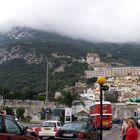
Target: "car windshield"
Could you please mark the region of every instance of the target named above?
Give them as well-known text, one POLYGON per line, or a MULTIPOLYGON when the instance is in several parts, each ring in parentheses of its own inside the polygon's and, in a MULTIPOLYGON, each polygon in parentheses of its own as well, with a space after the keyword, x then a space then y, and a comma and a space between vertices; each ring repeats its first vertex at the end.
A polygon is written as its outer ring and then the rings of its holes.
POLYGON ((56 127, 56 124, 53 122, 44 122, 43 124, 42 122, 42 127, 56 127))
POLYGON ((79 130, 77 131, 81 130, 85 130, 86 126, 86 123, 82 123, 78 122, 79 123, 70 123, 66 124, 61 128, 64 130, 79 130))

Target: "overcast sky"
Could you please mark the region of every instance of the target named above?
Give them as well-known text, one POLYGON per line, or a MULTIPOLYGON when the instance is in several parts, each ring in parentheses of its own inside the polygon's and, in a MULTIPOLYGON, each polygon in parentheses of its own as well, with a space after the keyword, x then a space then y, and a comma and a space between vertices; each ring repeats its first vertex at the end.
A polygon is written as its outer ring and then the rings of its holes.
POLYGON ((8 24, 13 26, 16 25, 27 26, 38 29, 51 31, 55 32, 72 37, 84 39, 94 41, 104 41, 117 42, 136 41, 140 41, 140 0, 0 0, 0 28, 2 29, 7 28, 8 24))

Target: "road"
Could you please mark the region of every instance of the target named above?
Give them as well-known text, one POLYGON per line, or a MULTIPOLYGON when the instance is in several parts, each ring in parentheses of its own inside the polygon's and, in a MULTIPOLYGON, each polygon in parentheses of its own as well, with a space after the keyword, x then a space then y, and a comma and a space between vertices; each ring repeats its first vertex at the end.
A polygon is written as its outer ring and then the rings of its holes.
MULTIPOLYGON (((104 131, 103 132, 103 140, 122 140, 120 132, 121 129, 120 126, 115 126, 117 127, 113 127, 111 130, 107 131, 108 130, 104 131)), ((139 139, 137 140, 140 140, 140 128, 139 131, 139 139)))
MULTIPOLYGON (((113 128, 110 130, 103 130, 103 140, 122 140, 120 132, 121 128, 121 127, 117 125, 113 125, 113 128)), ((140 128, 139 130, 139 138, 140 136, 140 128)), ((140 138, 138 139, 140 140, 140 138)), ((48 140, 47 138, 46 140, 48 140)))
POLYGON ((121 140, 120 127, 117 126, 117 127, 112 128, 111 130, 107 130, 103 131, 103 140, 121 140))

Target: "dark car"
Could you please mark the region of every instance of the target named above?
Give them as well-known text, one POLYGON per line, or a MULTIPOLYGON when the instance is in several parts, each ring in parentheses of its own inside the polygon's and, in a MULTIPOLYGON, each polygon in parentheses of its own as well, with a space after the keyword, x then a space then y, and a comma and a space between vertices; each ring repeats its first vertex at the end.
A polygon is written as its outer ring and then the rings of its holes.
POLYGON ((122 120, 120 118, 116 118, 112 120, 112 124, 116 124, 121 125, 122 124, 122 120))
POLYGON ((55 139, 58 140, 63 140, 61 139, 66 140, 99 140, 100 138, 99 131, 89 123, 85 121, 76 121, 74 122, 65 124, 61 129, 56 132, 55 139))
POLYGON ((138 122, 139 118, 128 118, 133 120, 134 120, 134 121, 136 125, 136 126, 140 128, 140 126, 138 122))
POLYGON ((27 129, 25 128, 21 128, 19 124, 17 123, 13 117, 5 115, 0 114, 0 140, 38 140, 38 138, 29 134, 28 132, 27 134, 27 129))

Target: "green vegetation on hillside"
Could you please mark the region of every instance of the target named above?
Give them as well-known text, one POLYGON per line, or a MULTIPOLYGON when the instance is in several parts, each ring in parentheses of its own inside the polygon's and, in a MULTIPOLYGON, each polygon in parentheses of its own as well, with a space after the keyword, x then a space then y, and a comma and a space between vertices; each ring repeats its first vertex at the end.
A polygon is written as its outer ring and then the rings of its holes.
MULTIPOLYGON (((17 29, 19 33, 27 29, 33 36, 32 38, 12 39, 8 38, 8 36, 0 35, 0 47, 7 48, 11 48, 20 45, 24 51, 20 53, 25 53, 32 50, 36 50, 40 55, 44 56, 44 60, 47 57, 50 63, 49 68, 49 97, 53 97, 56 90, 57 91, 62 91, 65 87, 72 86, 78 81, 83 78, 84 72, 87 68, 87 64, 75 61, 75 59, 81 60, 79 59, 85 58, 88 52, 96 52, 100 54, 101 60, 110 64, 111 62, 122 63, 125 65, 131 65, 140 66, 140 56, 139 58, 140 50, 140 44, 129 44, 101 43, 95 43, 72 39, 67 37, 51 33, 48 33, 27 28, 22 28, 18 27, 17 29), (64 64, 65 72, 54 72, 56 68, 64 64), (61 56, 57 58, 52 57, 53 52, 61 56), (112 54, 111 58, 106 57, 108 53, 112 54)), ((14 60, 8 61, 5 63, 0 65, 0 94, 3 95, 3 90, 4 88, 5 98, 16 99, 37 99, 44 100, 43 92, 45 92, 46 80, 46 65, 44 61, 42 64, 27 64, 24 60, 20 59, 16 59, 14 60)), ((86 84, 90 84, 94 83, 95 79, 89 79, 86 84)))

